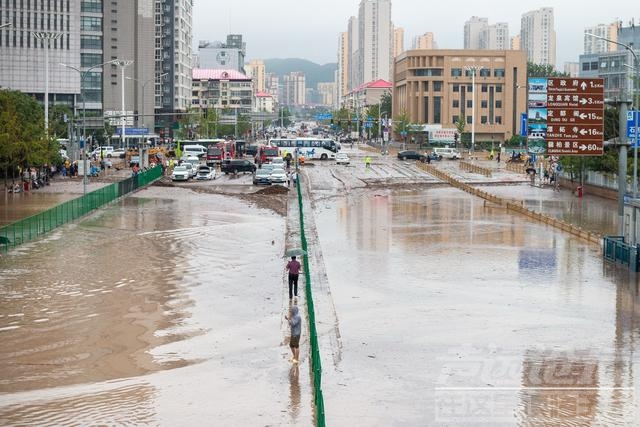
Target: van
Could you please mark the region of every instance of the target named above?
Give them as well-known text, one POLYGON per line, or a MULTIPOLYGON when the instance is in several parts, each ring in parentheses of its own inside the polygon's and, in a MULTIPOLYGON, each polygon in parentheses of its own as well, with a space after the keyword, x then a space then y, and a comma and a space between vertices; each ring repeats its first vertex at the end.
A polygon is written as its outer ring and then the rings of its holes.
POLYGON ((461 158, 461 155, 459 151, 454 148, 446 147, 437 147, 433 149, 433 151, 439 157, 447 159, 455 160, 461 158))
POLYGON ((92 151, 91 155, 92 157, 101 158, 99 157, 107 158, 111 158, 113 154, 114 148, 113 146, 100 146, 98 147, 92 151))
POLYGON ((195 156, 199 158, 205 155, 207 151, 206 147, 202 145, 196 144, 192 145, 183 145, 182 150, 183 156, 195 156))

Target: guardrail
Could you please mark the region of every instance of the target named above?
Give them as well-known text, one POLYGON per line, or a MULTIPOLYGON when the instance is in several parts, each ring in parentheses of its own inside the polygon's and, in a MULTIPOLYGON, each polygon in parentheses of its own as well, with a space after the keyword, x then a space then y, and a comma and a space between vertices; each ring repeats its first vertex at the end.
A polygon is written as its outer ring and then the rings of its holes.
POLYGON ((446 182, 466 192, 482 198, 507 209, 521 214, 538 221, 570 233, 574 235, 590 242, 600 244, 602 240, 603 236, 597 233, 585 230, 572 224, 557 219, 524 207, 522 201, 508 200, 462 182, 447 174, 433 165, 417 162, 418 167, 446 182))
POLYGON ((125 195, 151 183, 162 176, 162 168, 154 167, 122 181, 114 183, 71 200, 65 202, 50 209, 4 226, 0 228, 0 252, 5 252, 20 245, 37 239, 60 226, 84 216, 97 209, 120 198, 125 195))
POLYGON ((628 266, 631 271, 638 272, 640 265, 639 252, 637 246, 632 246, 625 243, 623 236, 605 236, 603 240, 603 247, 604 245, 603 255, 605 259, 611 261, 628 266))
POLYGON ((492 177, 492 170, 489 168, 483 167, 479 165, 465 161, 461 160, 459 163, 459 167, 463 170, 473 173, 481 174, 487 177, 492 177))
MULTIPOLYGON (((310 269, 307 255, 303 255, 303 261, 305 280, 305 291, 307 303, 309 330, 309 338, 311 353, 311 368, 314 391, 314 397, 316 421, 316 426, 321 427, 326 427, 325 417, 324 402, 321 384, 322 374, 322 370, 316 324, 314 305, 312 294, 310 269)), ((303 204, 300 174, 296 182, 299 208, 301 244, 302 248, 306 254, 308 254, 308 246, 305 231, 304 223, 303 204)))

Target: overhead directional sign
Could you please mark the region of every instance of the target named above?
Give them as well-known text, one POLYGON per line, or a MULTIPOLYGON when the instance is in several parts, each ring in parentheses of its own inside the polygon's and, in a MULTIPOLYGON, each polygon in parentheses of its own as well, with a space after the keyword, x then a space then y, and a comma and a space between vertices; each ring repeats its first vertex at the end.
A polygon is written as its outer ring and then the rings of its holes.
POLYGON ((547 78, 547 124, 546 131, 547 155, 602 155, 604 144, 604 80, 600 78, 547 78))

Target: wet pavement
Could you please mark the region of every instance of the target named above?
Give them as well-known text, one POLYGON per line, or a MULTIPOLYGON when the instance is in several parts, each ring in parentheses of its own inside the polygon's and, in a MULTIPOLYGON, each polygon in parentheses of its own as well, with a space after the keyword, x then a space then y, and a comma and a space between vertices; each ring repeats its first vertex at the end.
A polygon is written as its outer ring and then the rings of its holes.
MULTIPOLYGON (((353 163, 348 167, 319 162, 305 166, 305 219, 323 370, 323 386, 327 425, 633 425, 639 417, 640 294, 636 277, 625 270, 603 263, 600 247, 484 202, 425 173, 413 163, 348 148, 353 163), (372 169, 364 169, 364 156, 373 156, 372 169)), ((282 252, 297 243, 297 205, 290 202, 286 219, 242 196, 255 190, 248 174, 209 182, 152 187, 0 258, 0 336, 5 344, 0 351, 0 424, 11 425, 145 424, 166 425, 311 425, 313 421, 305 323, 299 369, 289 364, 288 331, 282 317, 287 307, 282 252), (211 190, 239 196, 215 195, 211 190)), ((527 186, 525 178, 502 170, 489 180, 459 171, 454 161, 437 165, 467 182, 481 182, 490 193, 524 201, 526 206, 604 230, 616 229, 615 201, 586 197, 581 201, 569 192, 527 186)), ((297 302, 304 307, 306 294, 297 302)))

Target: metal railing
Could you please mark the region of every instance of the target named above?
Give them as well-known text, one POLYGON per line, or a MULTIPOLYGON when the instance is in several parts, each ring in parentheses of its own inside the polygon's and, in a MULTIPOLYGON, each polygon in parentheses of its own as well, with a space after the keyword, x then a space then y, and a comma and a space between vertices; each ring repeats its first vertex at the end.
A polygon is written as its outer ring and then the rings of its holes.
POLYGON ((624 237, 620 236, 605 236, 603 240, 603 255, 605 259, 620 264, 627 265, 630 270, 637 272, 640 266, 639 253, 637 246, 633 246, 629 245, 624 242, 624 237))
POLYGON ((0 228, 0 252, 5 252, 22 244, 38 239, 58 227, 82 217, 97 209, 155 181, 162 176, 162 167, 154 167, 122 181, 114 183, 71 200, 67 201, 47 210, 7 225, 0 228))
MULTIPOLYGON (((322 372, 316 324, 314 305, 311 289, 311 277, 308 259, 308 255, 303 255, 303 261, 305 280, 305 292, 307 296, 307 305, 309 329, 309 338, 311 353, 311 367, 314 390, 314 399, 316 415, 316 426, 321 427, 326 426, 325 419, 324 402, 321 384, 322 372)), ((305 254, 309 254, 304 224, 303 205, 300 174, 296 182, 299 206, 301 245, 305 254)))

